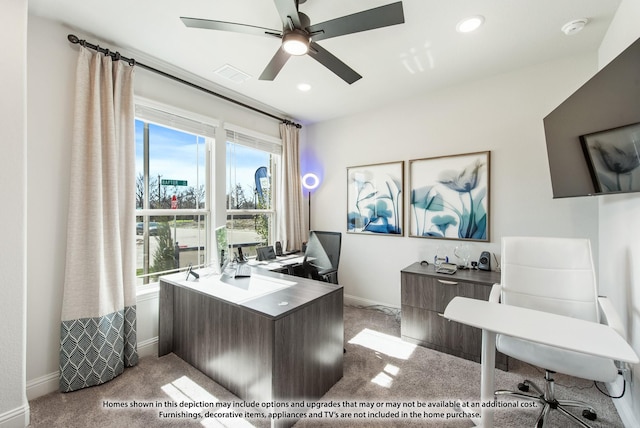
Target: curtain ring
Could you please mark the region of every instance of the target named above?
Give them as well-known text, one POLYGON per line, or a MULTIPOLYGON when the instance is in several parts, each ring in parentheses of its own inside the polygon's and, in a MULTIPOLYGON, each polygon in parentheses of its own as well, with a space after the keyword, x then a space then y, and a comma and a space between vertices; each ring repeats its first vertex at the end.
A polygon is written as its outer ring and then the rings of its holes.
POLYGON ((121 57, 120 53, 117 50, 114 57, 114 60, 119 61, 121 57))

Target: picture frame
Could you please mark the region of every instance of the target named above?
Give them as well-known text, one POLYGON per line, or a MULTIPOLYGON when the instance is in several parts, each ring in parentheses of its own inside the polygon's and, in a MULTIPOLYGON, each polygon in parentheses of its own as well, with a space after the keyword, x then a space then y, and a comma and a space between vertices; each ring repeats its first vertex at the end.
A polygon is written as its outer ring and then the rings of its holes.
POLYGON ((404 236, 404 161, 393 162, 347 167, 347 233, 395 236, 404 236))
POLYGON ((596 193, 615 193, 636 192, 640 191, 640 143, 640 122, 628 125, 579 136, 593 185, 596 193))
POLYGON ((409 160, 409 237, 448 239, 475 241, 489 241, 490 211, 490 151, 478 152, 413 160, 409 160))

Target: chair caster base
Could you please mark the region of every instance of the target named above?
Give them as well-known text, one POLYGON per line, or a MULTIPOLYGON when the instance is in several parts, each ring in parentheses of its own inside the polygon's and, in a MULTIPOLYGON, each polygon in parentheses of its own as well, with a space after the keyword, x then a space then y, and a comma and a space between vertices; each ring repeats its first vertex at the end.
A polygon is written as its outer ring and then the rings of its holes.
POLYGON ((554 382, 550 375, 554 372, 547 371, 545 378, 546 382, 546 386, 544 391, 533 382, 529 380, 525 380, 517 385, 517 389, 520 391, 498 390, 494 392, 495 396, 510 396, 517 399, 523 399, 537 402, 542 408, 534 427, 538 428, 542 428, 549 413, 553 410, 557 410, 564 416, 578 425, 584 428, 589 428, 586 422, 566 409, 568 407, 577 407, 582 408, 581 416, 588 421, 594 421, 598 418, 595 409, 585 402, 573 400, 559 400, 555 398, 554 389, 554 382), (527 394, 530 390, 538 395, 527 394))
POLYGON ((582 411, 582 416, 587 419, 591 421, 595 421, 597 418, 597 414, 594 412, 588 409, 586 409, 582 411))

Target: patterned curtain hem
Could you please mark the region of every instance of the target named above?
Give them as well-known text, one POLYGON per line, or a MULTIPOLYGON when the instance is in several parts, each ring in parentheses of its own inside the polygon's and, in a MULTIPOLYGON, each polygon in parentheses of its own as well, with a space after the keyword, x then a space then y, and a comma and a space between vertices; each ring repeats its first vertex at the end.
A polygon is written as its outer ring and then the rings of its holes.
POLYGON ((138 361, 136 329, 136 305, 100 317, 86 318, 61 322, 60 377, 59 391, 68 392, 108 382, 123 372, 124 368, 136 365, 138 361))

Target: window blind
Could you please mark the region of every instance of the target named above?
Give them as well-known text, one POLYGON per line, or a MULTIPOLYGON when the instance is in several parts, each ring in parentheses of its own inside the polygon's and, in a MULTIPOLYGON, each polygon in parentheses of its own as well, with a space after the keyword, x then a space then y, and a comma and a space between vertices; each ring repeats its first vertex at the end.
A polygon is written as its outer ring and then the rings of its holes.
POLYGON ((137 103, 136 105, 135 114, 137 118, 163 126, 172 128, 194 134, 211 138, 215 138, 216 123, 212 120, 208 118, 202 117, 192 113, 187 113, 174 108, 159 109, 151 106, 137 103), (184 117, 188 114, 192 118, 184 117))
POLYGON ((237 127, 230 126, 225 123, 225 126, 227 141, 264 151, 272 154, 281 155, 282 153, 282 144, 281 140, 265 135, 259 135, 250 131, 237 127))

